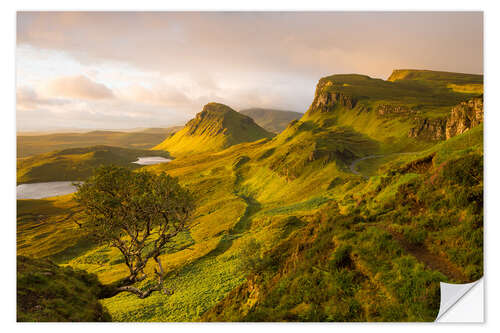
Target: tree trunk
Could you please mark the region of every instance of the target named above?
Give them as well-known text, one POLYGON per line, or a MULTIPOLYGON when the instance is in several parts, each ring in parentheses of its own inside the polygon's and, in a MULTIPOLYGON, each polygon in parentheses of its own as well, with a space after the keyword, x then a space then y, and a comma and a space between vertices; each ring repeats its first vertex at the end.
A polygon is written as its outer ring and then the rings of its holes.
POLYGON ((123 279, 111 284, 106 285, 102 285, 100 293, 98 295, 98 299, 104 299, 113 297, 122 292, 129 292, 134 294, 143 299, 150 296, 154 291, 161 291, 167 295, 171 295, 174 293, 166 289, 163 285, 163 277, 164 271, 160 259, 157 257, 153 258, 157 263, 159 270, 155 269, 155 273, 158 278, 158 284, 144 291, 132 286, 133 283, 139 282, 145 279, 147 275, 144 275, 140 278, 138 278, 134 275, 123 279))

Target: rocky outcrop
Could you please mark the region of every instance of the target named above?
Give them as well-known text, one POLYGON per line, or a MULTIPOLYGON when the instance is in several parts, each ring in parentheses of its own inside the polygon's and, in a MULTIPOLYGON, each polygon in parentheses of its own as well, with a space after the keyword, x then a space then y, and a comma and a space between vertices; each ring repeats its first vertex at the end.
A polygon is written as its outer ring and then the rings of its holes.
POLYGON ((484 118, 483 109, 483 101, 482 97, 480 98, 474 98, 468 101, 460 103, 460 104, 452 108, 451 113, 446 125, 446 140, 454 136, 461 134, 474 127, 482 123, 484 118))
POLYGON ((337 92, 323 91, 315 100, 313 103, 313 107, 316 109, 327 112, 337 104, 341 105, 349 109, 354 108, 357 102, 355 98, 351 96, 345 95, 343 93, 337 92))
POLYGON ((382 104, 378 106, 376 110, 378 114, 383 116, 388 115, 406 115, 415 114, 419 112, 419 111, 414 108, 411 108, 407 106, 403 105, 382 104))
POLYGON ((317 87, 314 99, 310 109, 310 111, 315 113, 319 112, 323 113, 332 111, 336 105, 340 105, 348 109, 353 109, 357 103, 357 99, 353 96, 348 95, 337 91, 333 91, 328 87, 333 86, 331 82, 324 83, 320 82, 317 87))
POLYGON ((414 138, 422 139, 427 140, 442 140, 446 139, 446 133, 445 135, 446 127, 446 118, 437 118, 433 119, 425 118, 417 118, 417 121, 414 127, 409 130, 408 136, 414 138))
POLYGON ((415 118, 416 122, 414 127, 410 129, 408 136, 415 138, 427 140, 444 140, 463 133, 472 128, 482 123, 484 118, 483 111, 483 97, 477 97, 461 103, 451 109, 450 115, 446 118, 415 118))

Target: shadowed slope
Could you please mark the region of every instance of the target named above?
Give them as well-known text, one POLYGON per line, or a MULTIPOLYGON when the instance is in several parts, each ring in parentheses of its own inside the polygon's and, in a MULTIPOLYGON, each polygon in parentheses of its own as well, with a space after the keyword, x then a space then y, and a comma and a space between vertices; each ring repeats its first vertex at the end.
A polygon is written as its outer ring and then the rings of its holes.
POLYGON ((82 271, 74 270, 70 267, 60 267, 47 260, 26 258, 22 256, 17 256, 17 321, 22 322, 68 322, 111 321, 111 317, 105 308, 97 301, 101 286, 96 276, 82 271))

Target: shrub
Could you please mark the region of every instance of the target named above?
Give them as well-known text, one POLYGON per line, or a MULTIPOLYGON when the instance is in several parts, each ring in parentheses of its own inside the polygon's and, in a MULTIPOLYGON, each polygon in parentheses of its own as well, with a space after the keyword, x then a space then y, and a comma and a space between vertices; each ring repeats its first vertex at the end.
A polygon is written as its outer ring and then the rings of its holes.
POLYGON ((444 181, 454 184, 458 184, 464 186, 473 186, 483 182, 483 156, 478 154, 469 154, 469 155, 453 160, 449 161, 443 168, 441 175, 444 181))
POLYGON ((330 260, 330 266, 333 268, 344 268, 352 266, 352 261, 350 257, 350 254, 352 250, 352 247, 348 245, 340 245, 333 253, 330 260))
POLYGON ((414 245, 422 245, 427 237, 427 231, 423 228, 414 227, 410 226, 405 226, 403 230, 403 233, 408 242, 414 245))

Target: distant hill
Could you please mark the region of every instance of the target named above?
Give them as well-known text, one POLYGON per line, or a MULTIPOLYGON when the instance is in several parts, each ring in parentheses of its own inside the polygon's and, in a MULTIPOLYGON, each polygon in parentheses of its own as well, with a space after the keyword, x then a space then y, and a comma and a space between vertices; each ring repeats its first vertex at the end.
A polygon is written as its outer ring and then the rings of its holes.
POLYGON ((150 128, 142 129, 138 131, 134 131, 133 133, 139 133, 156 134, 169 135, 174 133, 183 128, 183 126, 170 126, 172 127, 164 128, 160 128, 162 127, 156 128, 150 128))
POLYGON ((112 164, 135 168, 141 167, 133 162, 139 157, 158 155, 166 157, 168 154, 164 152, 152 152, 148 150, 131 149, 107 146, 92 146, 94 147, 77 148, 73 148, 36 155, 17 159, 17 183, 28 183, 54 181, 66 181, 83 180, 90 176, 94 168, 106 164, 112 164))
POLYGON ((167 151, 174 155, 184 155, 203 152, 214 152, 222 150, 233 145, 245 142, 251 142, 265 138, 270 138, 274 135, 267 131, 255 123, 253 119, 236 111, 225 105, 217 103, 208 103, 196 117, 188 122, 185 127, 152 149, 167 151))
POLYGON ((151 128, 133 132, 105 131, 101 130, 82 133, 61 133, 30 135, 17 135, 17 156, 22 157, 49 152, 56 150, 80 147, 86 147, 98 145, 108 145, 128 148, 147 149, 153 147, 164 140, 165 136, 169 135, 182 128, 181 125, 167 128, 151 128))
POLYGON ((288 111, 271 109, 255 108, 249 108, 251 109, 240 110, 239 112, 243 114, 252 118, 257 124, 265 129, 270 132, 277 133, 277 134, 283 131, 291 121, 299 119, 303 116, 303 113, 296 112, 292 111, 288 111))

